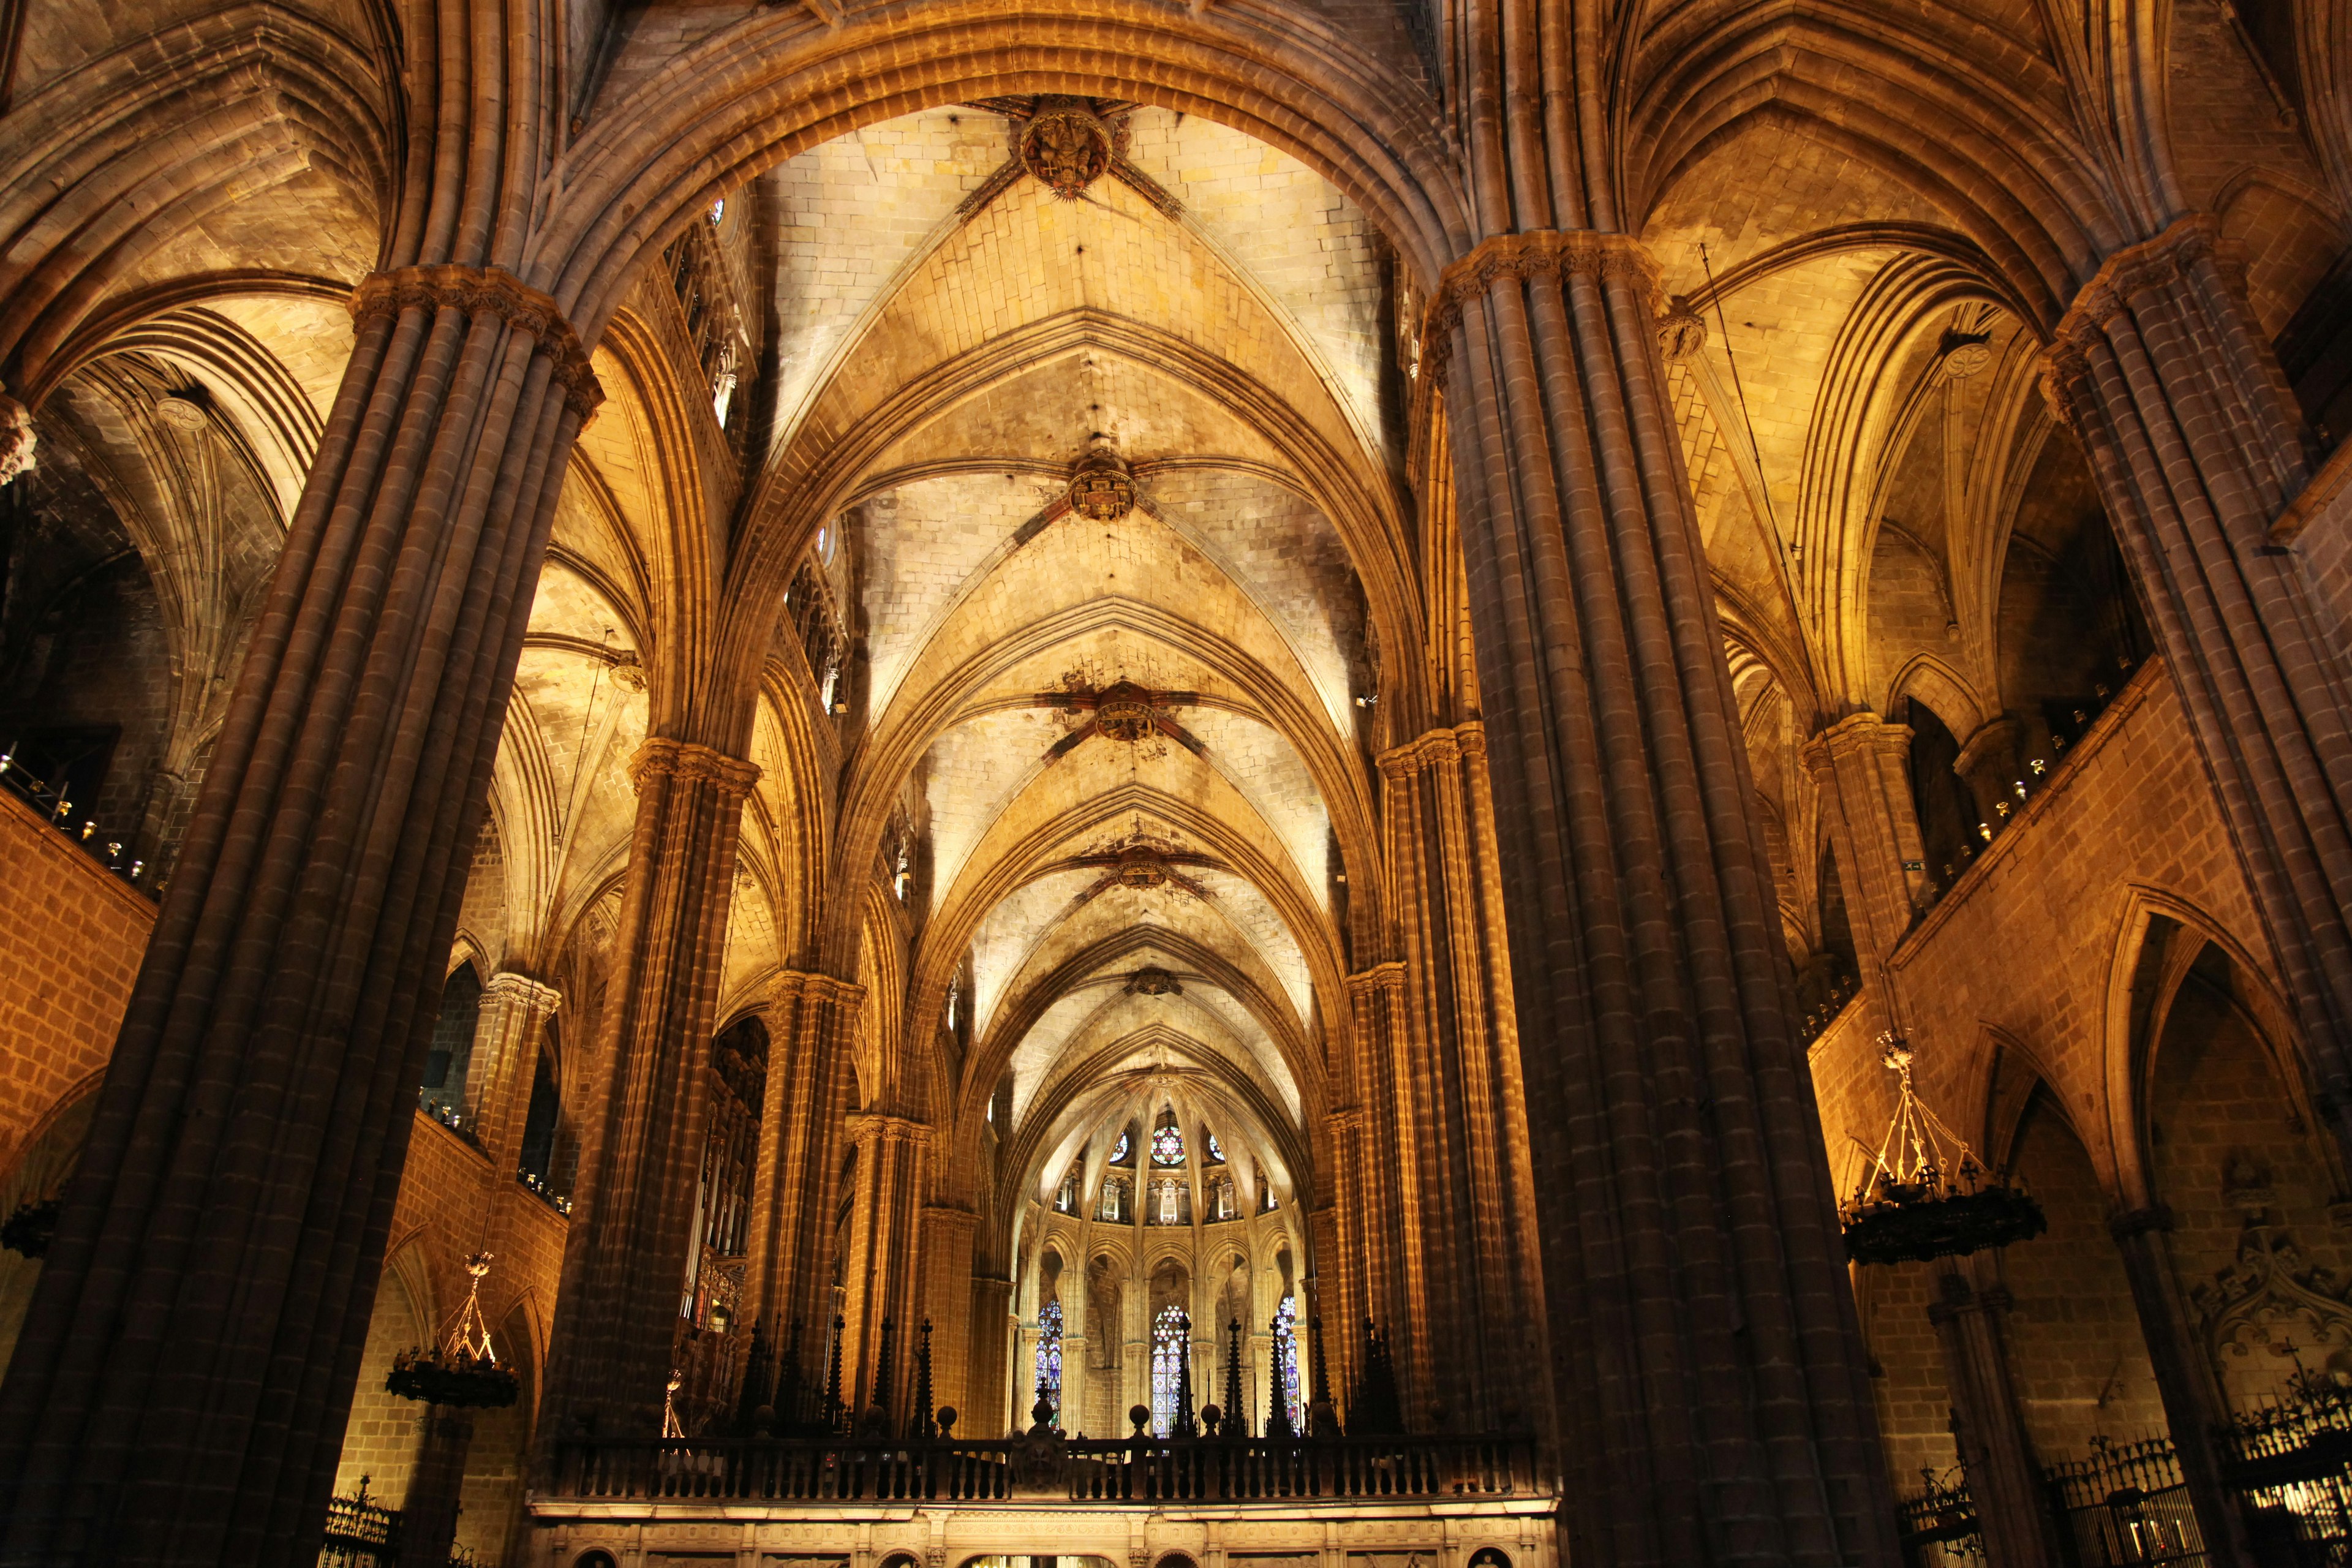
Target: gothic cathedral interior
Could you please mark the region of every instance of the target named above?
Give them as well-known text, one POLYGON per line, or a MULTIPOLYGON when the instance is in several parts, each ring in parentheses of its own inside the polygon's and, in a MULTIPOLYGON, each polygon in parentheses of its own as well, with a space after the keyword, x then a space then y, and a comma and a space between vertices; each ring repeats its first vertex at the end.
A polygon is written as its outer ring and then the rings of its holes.
POLYGON ((2352 0, 0 0, 0 1568, 2352 1568, 2352 0))

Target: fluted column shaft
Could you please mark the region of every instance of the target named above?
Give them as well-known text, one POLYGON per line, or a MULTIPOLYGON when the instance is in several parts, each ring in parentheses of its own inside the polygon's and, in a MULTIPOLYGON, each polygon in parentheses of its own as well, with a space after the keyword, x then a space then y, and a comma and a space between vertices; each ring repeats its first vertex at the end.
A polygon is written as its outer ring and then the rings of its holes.
POLYGON ((930 1138, 929 1127, 899 1116, 863 1111, 849 1118, 847 1130, 856 1148, 849 1236, 843 1276, 846 1283, 845 1370, 845 1398, 860 1415, 876 1401, 877 1373, 884 1373, 883 1401, 893 1433, 908 1415, 903 1391, 908 1387, 916 1328, 915 1267, 920 1240, 917 1225, 925 1177, 924 1158, 930 1138), (889 1323, 887 1369, 882 1366, 886 1321, 889 1323))
POLYGON ((2109 1230, 2118 1248, 2186 1488, 2212 1568, 2252 1568, 2254 1561, 2234 1493, 2224 1481, 2217 1432, 2226 1425, 2227 1405, 2211 1363, 2190 1326, 2171 1263, 2167 1238, 2176 1221, 2169 1208, 2157 1205, 2117 1213, 2109 1218, 2109 1230))
POLYGON ((920 1209, 919 1239, 923 1297, 915 1310, 915 1337, 909 1341, 909 1370, 923 1319, 932 1321, 933 1398, 936 1405, 953 1406, 961 1416, 971 1408, 969 1391, 973 1323, 969 1312, 979 1215, 970 1208, 933 1204, 920 1209))
POLYGON ((1384 862, 1402 962, 1383 1100, 1409 1121, 1393 1148, 1402 1201, 1395 1222, 1419 1230, 1404 1238, 1408 1297, 1415 1312, 1412 1363, 1424 1376, 1423 1399, 1443 1403, 1443 1425, 1480 1431, 1527 1415, 1523 1369, 1543 1359, 1524 1100, 1497 879, 1483 725, 1475 722, 1433 731, 1381 755, 1384 862))
POLYGON ((2001 1323, 2011 1302, 2007 1289, 1975 1290, 1967 1276, 1957 1269, 1940 1276, 1940 1298, 1928 1308, 1946 1363, 1948 1389, 1954 1408, 1956 1438, 1979 1521, 1989 1568, 2054 1568, 2062 1561, 2047 1498, 2028 1437, 2011 1374, 2001 1323))
POLYGON ((90 1137, 0 1398, 0 1561, 11 1563, 286 1563, 314 1555, 377 1282, 433 1017, 431 995, 449 944, 537 574, 572 438, 598 396, 584 351, 550 301, 496 269, 438 265, 373 276, 352 297, 357 339, 209 764, 111 1063, 90 1137))
POLYGON ((2293 400, 2273 356, 2252 326, 2241 270, 2221 253, 2213 218, 2186 217, 2155 239, 2111 257, 2059 324, 2046 383, 2053 407, 2078 430, 2194 731, 2306 1035, 2323 1108, 2340 1143, 2352 1151, 2352 741, 2343 657, 2299 559, 2270 542, 2270 525, 2310 476, 2293 400))
POLYGON ((1472 603, 1530 1119, 1566 1480, 1562 1521, 1570 1557, 1626 1566, 1763 1560, 1832 1568, 1896 1562, 1891 1502, 1806 1062, 1790 1029, 1785 954, 1726 658, 1656 353, 1656 269, 1638 245, 1618 234, 1538 231, 1496 235, 1449 268, 1432 303, 1424 366, 1438 348, 1472 603))
MULTIPOLYGON (((1013 1285, 1011 1279, 975 1274, 971 1280, 971 1306, 973 1335, 967 1390, 968 1406, 960 1408, 959 1434, 980 1439, 1004 1434, 1015 1385, 1008 1382, 1017 1371, 1005 1365, 1011 1342, 1010 1329, 1013 1285)), ((1084 1393, 1083 1354, 1078 1355, 1077 1382, 1070 1383, 1066 1370, 1066 1413, 1084 1393)), ((1083 1326, 1083 1302, 1076 1304, 1076 1316, 1083 1326)), ((1066 1315, 1074 1309, 1066 1296, 1066 1315)), ((1066 1369, 1069 1367, 1071 1356, 1066 1351, 1066 1369)), ((1084 1334, 1076 1336, 1082 1349, 1084 1334)), ((1076 1423, 1066 1422, 1074 1431, 1076 1423)))
POLYGON ((1864 989, 1880 1010, 1880 1027, 1894 1026, 1884 991, 1886 960, 1911 926, 1927 883, 1923 847, 1906 769, 1912 731, 1865 712, 1851 715, 1814 736, 1803 749, 1803 760, 1820 790, 1833 845, 1864 989))
POLYGON ((1339 1327, 1352 1373, 1361 1375, 1362 1324, 1368 1320, 1403 1340, 1397 1369, 1403 1396, 1410 1402, 1423 1384, 1412 1348, 1423 1313, 1415 1296, 1415 1280, 1426 1283, 1426 1269, 1419 1266, 1419 1186, 1402 1182, 1399 1141, 1410 1135, 1412 1106, 1398 1100, 1395 1067, 1404 1023, 1399 1007, 1406 973, 1402 963, 1391 961, 1348 976, 1357 1053, 1352 1076, 1363 1097, 1342 1132, 1353 1134, 1354 1158, 1348 1163, 1355 1183, 1353 1213, 1344 1216, 1360 1250, 1360 1310, 1339 1327))
POLYGON ((449 1562, 461 1511, 464 1476, 475 1426, 471 1410, 425 1405, 421 1419, 425 1434, 403 1505, 399 1568, 445 1568, 449 1562))
MULTIPOLYGON (((1366 1316, 1378 1313, 1372 1293, 1384 1276, 1375 1262, 1375 1218, 1376 1179, 1370 1170, 1365 1114, 1358 1105, 1335 1106, 1327 1116, 1331 1152, 1329 1204, 1315 1211, 1317 1252, 1334 1287, 1319 1306, 1325 1315, 1326 1347, 1337 1387, 1329 1393, 1335 1406, 1342 1406, 1361 1371, 1357 1359, 1357 1329, 1366 1316)), ((1359 1033, 1369 1033, 1364 1018, 1365 1004, 1360 994, 1352 1005, 1359 1033)), ((1360 993, 1357 975, 1349 977, 1350 992, 1360 993)))
POLYGON ((542 1454, 571 1436, 650 1436, 657 1433, 679 1317, 709 1108, 709 1055, 743 803, 759 773, 755 765, 698 744, 656 736, 646 741, 629 766, 638 800, 614 949, 616 995, 608 1000, 596 1054, 605 1066, 598 1104, 584 1121, 581 1165, 550 1347, 547 1388, 539 1427, 542 1454))
POLYGON ((864 987, 825 975, 787 971, 772 984, 768 1014, 772 1049, 760 1134, 746 1275, 751 1313, 768 1323, 774 1343, 787 1344, 792 1321, 803 1324, 803 1386, 818 1385, 832 1310, 829 1289, 844 1124, 851 1087, 848 1040, 865 994, 864 987))
POLYGON ((469 1116, 496 1177, 510 1180, 517 1171, 544 1028, 561 1005, 561 992, 518 972, 499 971, 483 987, 473 1047, 473 1064, 468 1073, 469 1116))

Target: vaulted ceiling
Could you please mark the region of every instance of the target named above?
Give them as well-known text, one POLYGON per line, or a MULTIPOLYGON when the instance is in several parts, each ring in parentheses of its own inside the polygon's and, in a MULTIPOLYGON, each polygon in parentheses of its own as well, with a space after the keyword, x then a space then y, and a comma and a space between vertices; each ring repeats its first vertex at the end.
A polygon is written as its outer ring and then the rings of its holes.
MULTIPOLYGON (((1402 574, 1380 378, 1381 279, 1363 216, 1297 161, 1234 131, 1163 110, 1102 105, 1120 143, 1115 167, 1066 195, 1009 160, 1028 103, 913 114, 801 154, 761 184, 773 216, 777 289, 771 470, 816 476, 829 492, 811 555, 824 569, 856 650, 842 682, 841 852, 852 862, 877 854, 909 933, 904 1052, 866 1060, 866 1098, 929 1103, 972 1135, 1001 1092, 1027 1182, 1050 1185, 1089 1130, 1113 1137, 1137 1075, 1186 1089, 1255 1147, 1295 1152, 1321 1095, 1318 1021, 1339 1005, 1345 873, 1371 860, 1361 729, 1380 677, 1359 552, 1380 552, 1391 581, 1402 574), (1111 498, 1079 510, 1070 490, 1083 459, 1111 498), (843 446, 866 448, 855 470, 827 467, 843 446)), ((779 494, 752 526, 806 529, 807 497, 779 494)))

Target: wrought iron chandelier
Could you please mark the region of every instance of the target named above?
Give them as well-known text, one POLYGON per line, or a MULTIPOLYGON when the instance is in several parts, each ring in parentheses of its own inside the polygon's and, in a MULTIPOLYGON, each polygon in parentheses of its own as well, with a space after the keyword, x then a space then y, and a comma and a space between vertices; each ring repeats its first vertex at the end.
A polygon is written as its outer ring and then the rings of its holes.
POLYGON ((499 1363, 478 1302, 481 1281, 488 1273, 492 1255, 486 1252, 472 1256, 467 1264, 473 1281, 467 1300, 436 1349, 406 1351, 396 1357, 384 1386, 399 1396, 442 1405, 481 1408, 510 1406, 517 1402, 520 1382, 512 1370, 499 1363))
POLYGON ((1883 1062, 1900 1078, 1898 1100, 1887 1134, 1874 1155, 1853 1197, 1840 1212, 1849 1254, 1856 1262, 1890 1264, 1965 1255, 2032 1237, 2046 1230, 2046 1218, 2039 1203, 2018 1184, 1993 1179, 1967 1146, 1916 1095, 1912 1077, 1913 1051, 1901 1034, 1891 1031, 1879 1037, 1883 1062))

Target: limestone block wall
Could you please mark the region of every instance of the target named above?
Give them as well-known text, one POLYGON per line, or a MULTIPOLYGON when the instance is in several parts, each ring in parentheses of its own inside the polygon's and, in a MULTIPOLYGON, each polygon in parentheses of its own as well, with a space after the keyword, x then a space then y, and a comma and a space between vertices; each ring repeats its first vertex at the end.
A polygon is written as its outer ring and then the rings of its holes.
MULTIPOLYGON (((2015 819, 1891 954, 1894 988, 1924 1098, 1989 1163, 2013 1170, 2042 1200, 2049 1234, 1969 1262, 1976 1289, 1995 1292, 2026 1437, 2042 1464, 2080 1458, 2097 1437, 2126 1442, 2166 1430, 2145 1339, 2107 1221, 2118 1212, 2163 1205, 2176 1218, 2168 1247, 2185 1318, 2236 1405, 2261 1401, 2289 1368, 2256 1333, 2231 1332, 2216 1283, 2267 1233, 2291 1237, 2301 1262, 2339 1268, 2345 1250, 2329 1162, 2302 1107, 2269 951, 2169 675, 2150 659, 2015 819), (2202 989, 2186 983, 2157 1025, 2133 1014, 2135 981, 2147 988, 2148 932, 2172 921, 2188 936, 2176 959, 2204 952, 2202 989)), ((1889 1458, 1901 1489, 1953 1462, 1948 1372, 1927 1308, 1938 1295, 1934 1266, 1855 1270, 1889 1458)), ((1811 1060, 1839 1195, 1852 1194, 1892 1111, 1895 1081, 1857 1004, 1813 1045, 1811 1060)))
MULTIPOLYGON (((1894 951, 1891 964, 1906 1031, 1917 1053, 1918 1086, 1951 1123, 1981 1147, 2001 1055, 2039 1078, 2061 1103, 2105 1182, 2116 1175, 2114 1141, 2105 1117, 2118 971, 2127 984, 2136 952, 2122 950, 2136 916, 2154 905, 2205 928, 2270 973, 2269 950, 2174 688, 2160 660, 2149 659, 2003 833, 1894 951)), ((1865 1162, 1853 1139, 1876 1142, 1893 1106, 1894 1082, 1853 1011, 1816 1043, 1811 1058, 1838 1191, 1850 1192, 1865 1162)))
POLYGON ((71 1091, 94 1082, 109 1058, 154 919, 153 903, 100 867, 83 850, 12 793, 0 792, 0 889, 5 889, 5 962, 0 963, 0 1184, 9 1181, 38 1131, 71 1091))

